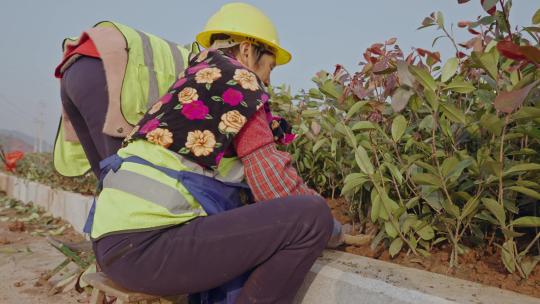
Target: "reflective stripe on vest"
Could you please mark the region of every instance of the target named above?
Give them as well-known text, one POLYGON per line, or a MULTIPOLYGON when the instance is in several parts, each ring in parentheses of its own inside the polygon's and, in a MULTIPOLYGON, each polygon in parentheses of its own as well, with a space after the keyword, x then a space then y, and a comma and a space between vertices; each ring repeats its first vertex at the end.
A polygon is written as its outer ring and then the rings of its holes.
MULTIPOLYGON (((150 41, 150 37, 145 33, 141 31, 136 30, 140 37, 142 41, 143 49, 143 56, 145 65, 149 68, 149 76, 148 97, 147 108, 149 109, 153 104, 157 102, 160 96, 158 82, 156 72, 154 66, 154 59, 152 45, 150 41)), ((184 69, 184 61, 181 53, 177 45, 167 40, 163 39, 169 46, 174 61, 175 75, 178 76, 184 69)))
POLYGON ((112 26, 119 30, 126 39, 128 48, 128 62, 124 76, 121 96, 122 112, 127 122, 134 126, 141 119, 144 114, 169 88, 174 83, 178 76, 179 71, 183 70, 189 54, 189 50, 181 46, 151 34, 114 22, 105 21, 97 24, 96 26, 112 26))
POLYGON ((182 55, 178 47, 176 44, 165 39, 164 39, 169 45, 170 48, 174 59, 175 65, 175 75, 178 77, 179 74, 183 71, 186 64, 184 63, 182 55))
MULTIPOLYGON (((103 181, 103 188, 109 188, 119 190, 152 202, 165 208, 174 214, 179 214, 187 212, 193 212, 198 209, 193 209, 184 196, 176 189, 143 175, 132 171, 121 169, 115 172, 112 170, 108 172, 103 181)), ((225 175, 218 171, 207 170, 195 163, 186 159, 179 154, 173 153, 188 168, 190 172, 214 178, 223 182, 238 183, 243 181, 244 177, 244 168, 241 162, 236 159, 232 159, 225 175)), ((231 159, 224 158, 224 162, 231 159)))
POLYGON ((159 98, 159 89, 157 81, 157 77, 154 66, 153 52, 151 44, 150 39, 146 33, 136 30, 142 40, 144 64, 148 67, 149 73, 149 77, 147 103, 147 108, 150 108, 153 103, 159 98))
MULTIPOLYGON (((117 163, 112 159, 111 168, 103 182, 103 190, 97 199, 95 207, 95 214, 91 236, 95 239, 113 233, 129 231, 138 231, 182 224, 200 216, 208 215, 200 202, 184 184, 185 180, 178 177, 174 177, 148 165, 128 161, 117 163)), ((163 167, 176 172, 183 171, 190 173, 195 173, 214 178, 225 183, 229 182, 236 183, 243 180, 243 165, 237 158, 223 158, 218 167, 218 172, 204 169, 196 163, 189 161, 179 154, 144 140, 136 140, 118 151, 117 155, 122 159, 129 159, 135 157, 150 161, 154 166, 163 167)), ((210 184, 202 187, 209 187, 210 191, 218 189, 210 184)), ((244 201, 242 197, 239 201, 244 201)))
POLYGON ((193 211, 193 209, 182 194, 178 192, 178 190, 155 180, 131 171, 125 170, 118 170, 117 172, 111 171, 106 175, 103 181, 103 188, 109 188, 119 190, 136 196, 161 206, 165 208, 173 214, 181 214, 189 211, 193 211), (144 188, 140 186, 144 184, 144 188))

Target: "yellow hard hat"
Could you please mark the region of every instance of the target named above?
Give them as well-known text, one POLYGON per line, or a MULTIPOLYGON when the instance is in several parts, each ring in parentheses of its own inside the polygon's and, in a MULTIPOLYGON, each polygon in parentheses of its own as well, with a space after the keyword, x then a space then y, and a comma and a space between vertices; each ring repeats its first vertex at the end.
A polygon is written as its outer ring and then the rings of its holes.
POLYGON ((196 40, 201 45, 206 48, 210 48, 210 39, 213 34, 226 34, 251 38, 270 47, 273 50, 276 57, 276 64, 280 65, 288 63, 291 59, 291 54, 286 50, 280 46, 276 29, 272 22, 264 13, 254 6, 244 3, 230 3, 225 5, 209 19, 203 31, 197 35, 196 40))

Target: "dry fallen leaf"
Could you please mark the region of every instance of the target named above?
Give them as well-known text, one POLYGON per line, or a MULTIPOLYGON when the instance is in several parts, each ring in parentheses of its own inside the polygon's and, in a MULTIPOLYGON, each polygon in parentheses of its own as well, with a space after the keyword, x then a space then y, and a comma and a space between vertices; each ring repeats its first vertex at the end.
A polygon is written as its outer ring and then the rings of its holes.
POLYGON ((1 248, 0 249, 0 253, 5 254, 12 254, 20 252, 18 250, 11 247, 3 247, 1 248))
POLYGON ((20 281, 19 281, 17 282, 16 282, 13 284, 15 288, 16 287, 20 287, 24 285, 24 282, 20 281))
POLYGON ((345 244, 359 246, 366 245, 370 243, 372 239, 372 235, 366 235, 362 234, 358 235, 354 235, 344 234, 343 237, 345 244))
POLYGON ((19 221, 16 221, 9 224, 8 229, 13 232, 21 232, 25 231, 26 228, 24 223, 19 221))

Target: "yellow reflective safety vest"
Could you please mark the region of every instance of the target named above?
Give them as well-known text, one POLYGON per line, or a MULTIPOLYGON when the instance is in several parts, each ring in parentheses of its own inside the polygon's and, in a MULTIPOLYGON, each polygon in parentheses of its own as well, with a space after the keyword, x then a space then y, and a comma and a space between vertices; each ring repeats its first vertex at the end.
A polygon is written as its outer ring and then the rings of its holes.
MULTIPOLYGON (((95 29, 101 30, 111 28, 117 30, 126 41, 127 61, 121 85, 120 102, 121 113, 125 121, 130 127, 138 123, 145 113, 166 91, 188 64, 188 58, 199 50, 196 44, 184 47, 151 34, 146 33, 116 22, 104 21, 95 25, 89 32, 95 29)), ((77 142, 67 140, 64 125, 61 119, 58 129, 54 147, 54 166, 59 173, 65 176, 80 176, 89 171, 90 165, 83 150, 81 145, 77 142)), ((121 137, 127 135, 131 131, 126 128, 120 128, 121 135, 110 135, 121 137)), ((68 43, 73 43, 78 38, 69 38, 64 40, 63 45, 64 50, 68 43)))
MULTIPOLYGON (((197 217, 207 215, 202 207, 180 181, 150 166, 131 162, 123 162, 117 171, 110 170, 103 179, 102 190, 96 202, 91 233, 91 238, 96 239, 115 233, 142 231, 183 224, 197 217)), ((145 140, 138 140, 119 150, 117 154, 123 159, 133 156, 137 156, 157 166, 163 167, 177 171, 187 171, 209 176, 221 181, 236 183, 244 181, 244 169, 242 163, 236 158, 225 158, 220 162, 217 172, 210 170, 205 170, 197 164, 186 159, 182 156, 161 146, 149 142, 145 140)))

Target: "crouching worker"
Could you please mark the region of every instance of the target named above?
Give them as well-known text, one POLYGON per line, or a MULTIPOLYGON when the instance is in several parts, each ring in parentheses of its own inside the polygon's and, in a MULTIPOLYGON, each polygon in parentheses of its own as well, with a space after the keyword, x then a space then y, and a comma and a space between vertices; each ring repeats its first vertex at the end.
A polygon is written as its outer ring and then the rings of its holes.
POLYGON ((204 31, 197 36, 197 41, 207 49, 193 58, 184 73, 148 111, 131 132, 118 153, 101 161, 102 190, 89 216, 87 227, 91 233, 98 264, 111 279, 128 289, 162 296, 202 292, 208 297, 200 302, 255 303, 291 303, 310 268, 328 243, 335 225, 325 201, 305 185, 291 164, 290 154, 276 150, 276 141, 283 141, 286 132, 273 133, 270 127, 269 97, 264 88, 269 84, 272 68, 289 62, 291 55, 280 46, 274 26, 262 12, 248 4, 235 3, 226 5, 209 20, 204 31), (243 286, 232 298, 213 299, 205 292, 228 284, 241 277, 243 286))

